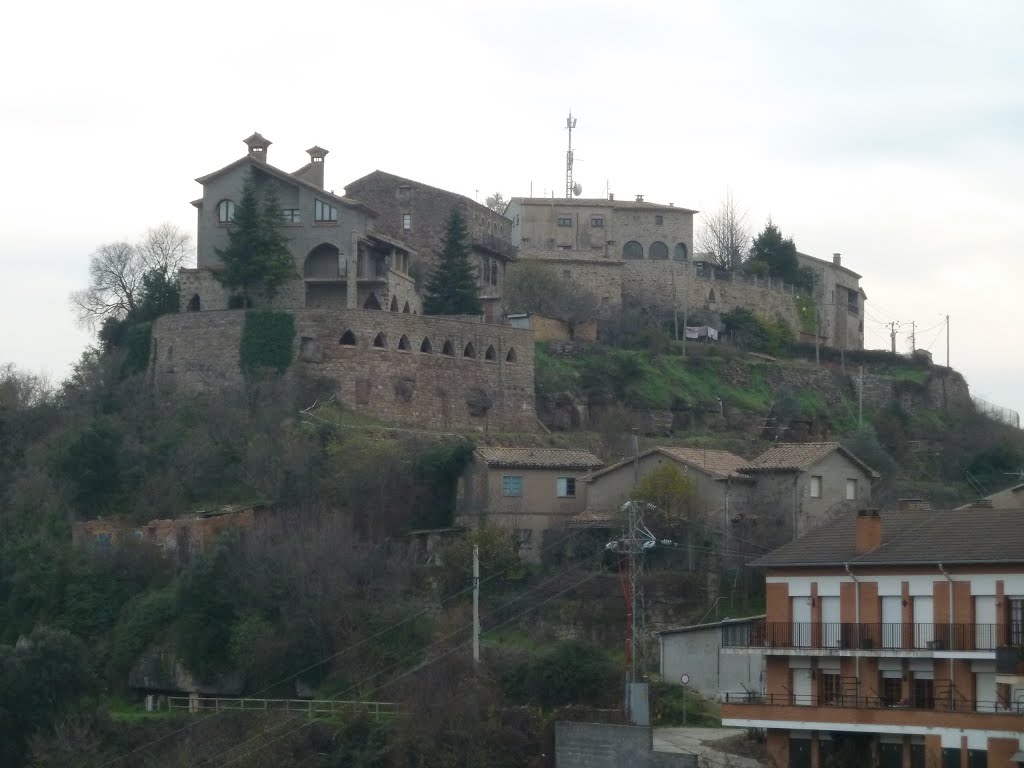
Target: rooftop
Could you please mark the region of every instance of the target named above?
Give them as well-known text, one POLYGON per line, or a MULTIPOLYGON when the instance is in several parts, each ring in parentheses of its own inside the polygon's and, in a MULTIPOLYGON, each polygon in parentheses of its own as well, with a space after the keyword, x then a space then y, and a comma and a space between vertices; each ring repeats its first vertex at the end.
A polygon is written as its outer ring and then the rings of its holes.
POLYGON ((656 634, 667 635, 684 633, 709 629, 714 629, 729 625, 763 621, 766 617, 765 613, 760 615, 736 618, 727 618, 720 621, 699 624, 663 630, 656 634))
POLYGON ((604 462, 590 452, 574 449, 498 447, 478 447, 475 453, 488 467, 496 467, 532 469, 572 469, 588 471, 603 466, 604 462))
POLYGON ((1024 563, 1024 510, 972 509, 950 510, 889 511, 881 513, 883 543, 878 547, 859 556, 856 552, 856 513, 843 515, 752 562, 752 566, 763 567, 841 566, 846 563, 865 565, 916 565, 996 563, 1024 563))
MULTIPOLYGON (((748 460, 728 451, 670 446, 657 446, 642 453, 641 458, 657 453, 709 474, 716 479, 737 478, 746 478, 738 469, 749 464, 748 460)), ((629 458, 593 473, 583 479, 588 482, 627 465, 632 464, 633 459, 629 458)))
POLYGON ((510 201, 525 205, 548 205, 554 207, 604 207, 620 209, 655 210, 695 214, 699 211, 678 206, 646 202, 641 200, 625 200, 601 198, 596 198, 532 197, 513 197, 510 201))
POLYGON ((781 443, 775 444, 753 460, 744 463, 738 470, 745 473, 763 471, 800 471, 812 466, 837 450, 864 470, 869 476, 878 477, 877 473, 837 442, 808 443, 781 443))

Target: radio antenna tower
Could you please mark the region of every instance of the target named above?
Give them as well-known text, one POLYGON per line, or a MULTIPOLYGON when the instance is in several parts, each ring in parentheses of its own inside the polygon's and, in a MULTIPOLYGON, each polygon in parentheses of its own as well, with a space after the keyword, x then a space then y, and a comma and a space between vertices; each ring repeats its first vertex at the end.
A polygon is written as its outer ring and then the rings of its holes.
POLYGON ((566 198, 568 199, 572 197, 574 193, 578 195, 579 191, 575 191, 573 179, 573 160, 572 137, 572 132, 576 125, 576 120, 572 115, 570 110, 569 115, 566 121, 566 125, 568 132, 568 148, 566 156, 566 198))

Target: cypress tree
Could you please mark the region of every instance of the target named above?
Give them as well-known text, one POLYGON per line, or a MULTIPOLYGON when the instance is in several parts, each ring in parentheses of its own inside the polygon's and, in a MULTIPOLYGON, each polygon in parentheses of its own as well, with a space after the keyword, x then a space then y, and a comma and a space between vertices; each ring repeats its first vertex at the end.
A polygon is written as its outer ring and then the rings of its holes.
POLYGON ((476 274, 470 259, 469 236, 465 221, 458 209, 453 209, 446 222, 439 263, 428 279, 425 288, 424 313, 434 315, 480 315, 483 311, 478 295, 476 274))

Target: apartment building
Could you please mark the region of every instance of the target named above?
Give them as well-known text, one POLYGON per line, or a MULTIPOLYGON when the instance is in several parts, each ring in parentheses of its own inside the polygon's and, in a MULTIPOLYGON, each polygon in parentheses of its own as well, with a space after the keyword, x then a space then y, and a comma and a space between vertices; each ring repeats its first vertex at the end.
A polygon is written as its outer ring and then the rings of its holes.
POLYGON ((875 766, 882 768, 1005 768, 1024 764, 1024 511, 985 509, 936 511, 917 501, 885 514, 870 510, 847 514, 752 563, 766 570, 766 617, 762 623, 723 627, 723 654, 765 654, 765 690, 728 693, 722 707, 723 725, 766 730, 769 752, 777 768, 824 768, 828 765, 875 766))

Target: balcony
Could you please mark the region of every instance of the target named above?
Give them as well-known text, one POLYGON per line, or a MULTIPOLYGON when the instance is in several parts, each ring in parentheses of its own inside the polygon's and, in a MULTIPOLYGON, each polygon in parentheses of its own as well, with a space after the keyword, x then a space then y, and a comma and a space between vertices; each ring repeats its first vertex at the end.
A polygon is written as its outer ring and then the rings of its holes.
POLYGON ((515 255, 515 247, 509 241, 490 234, 482 234, 472 238, 472 245, 483 250, 485 250, 507 259, 512 259, 515 255))
POLYGON ((933 700, 907 703, 893 703, 879 697, 865 696, 843 696, 828 698, 813 695, 777 694, 755 694, 743 693, 727 693, 721 709, 723 724, 744 727, 787 727, 785 723, 805 723, 792 727, 808 728, 808 723, 830 724, 828 728, 842 730, 842 725, 882 727, 897 726, 945 727, 959 729, 1019 730, 1024 716, 1024 699, 1013 701, 1008 700, 986 701, 936 695, 933 700))
POLYGON ((876 623, 798 623, 764 621, 724 626, 722 632, 722 648, 774 649, 811 655, 844 655, 844 651, 870 652, 863 655, 933 655, 946 656, 957 653, 978 652, 990 654, 1007 643, 1005 627, 994 624, 876 623))

